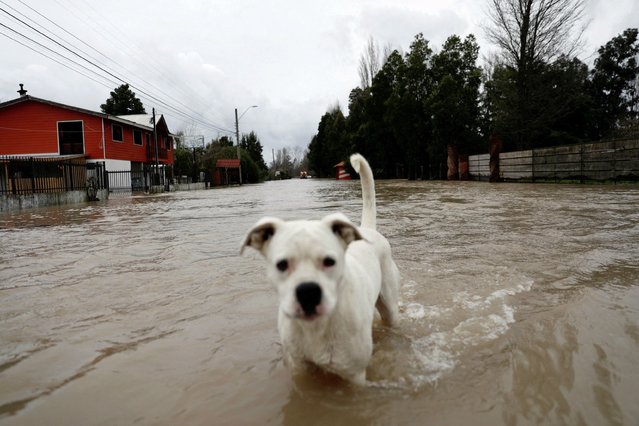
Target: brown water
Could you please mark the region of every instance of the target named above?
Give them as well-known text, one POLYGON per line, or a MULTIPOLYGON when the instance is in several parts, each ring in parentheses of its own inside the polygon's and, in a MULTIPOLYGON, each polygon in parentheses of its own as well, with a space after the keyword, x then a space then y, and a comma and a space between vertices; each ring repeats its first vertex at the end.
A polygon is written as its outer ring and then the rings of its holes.
POLYGON ((375 353, 368 372, 369 385, 361 389, 320 374, 292 379, 282 364, 276 329, 276 295, 264 278, 264 265, 257 254, 238 257, 241 239, 248 227, 265 214, 289 218, 315 218, 340 210, 359 222, 359 183, 310 179, 137 198, 114 199, 102 203, 0 214, 0 424, 207 424, 226 425, 399 424, 639 424, 639 187, 630 187, 386 181, 378 182, 379 229, 390 239, 403 280, 400 327, 391 330, 375 325, 375 353))

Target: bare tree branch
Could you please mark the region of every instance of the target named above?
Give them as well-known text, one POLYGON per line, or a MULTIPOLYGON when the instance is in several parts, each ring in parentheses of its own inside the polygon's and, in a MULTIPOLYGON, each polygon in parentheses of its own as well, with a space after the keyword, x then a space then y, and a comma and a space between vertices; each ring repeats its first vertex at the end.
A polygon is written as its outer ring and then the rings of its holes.
POLYGON ((489 24, 485 29, 487 37, 501 49, 503 50, 508 64, 517 69, 525 68, 536 61, 551 61, 563 54, 571 57, 580 46, 585 25, 581 25, 584 17, 585 0, 491 0, 488 14, 489 24))
POLYGON ((368 41, 365 49, 360 58, 358 71, 360 78, 360 85, 362 89, 366 89, 372 85, 372 80, 384 64, 392 51, 391 47, 387 44, 381 53, 377 43, 371 36, 368 41))

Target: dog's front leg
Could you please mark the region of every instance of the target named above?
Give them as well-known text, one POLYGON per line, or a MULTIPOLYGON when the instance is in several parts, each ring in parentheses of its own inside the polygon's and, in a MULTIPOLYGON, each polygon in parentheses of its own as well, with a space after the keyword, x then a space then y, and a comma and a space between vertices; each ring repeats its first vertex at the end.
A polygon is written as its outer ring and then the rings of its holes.
POLYGON ((341 375, 342 377, 352 383, 360 386, 364 386, 366 382, 366 372, 367 371, 363 370, 361 371, 352 373, 350 372, 343 372, 341 375))
POLYGON ((289 352, 285 351, 283 357, 285 366, 294 374, 301 374, 305 373, 309 371, 309 364, 304 358, 296 356, 289 352))

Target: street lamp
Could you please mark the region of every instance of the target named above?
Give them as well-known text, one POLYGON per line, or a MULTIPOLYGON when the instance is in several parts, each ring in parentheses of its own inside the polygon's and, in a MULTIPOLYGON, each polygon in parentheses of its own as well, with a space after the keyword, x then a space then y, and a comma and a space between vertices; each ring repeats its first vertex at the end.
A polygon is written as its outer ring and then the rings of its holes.
POLYGON ((253 105, 248 107, 247 107, 245 111, 238 117, 237 107, 236 109, 235 107, 235 121, 236 127, 237 149, 237 157, 239 161, 240 159, 239 172, 239 183, 241 186, 242 182, 241 159, 240 151, 240 147, 239 124, 239 120, 249 109, 258 107, 258 105, 253 105))

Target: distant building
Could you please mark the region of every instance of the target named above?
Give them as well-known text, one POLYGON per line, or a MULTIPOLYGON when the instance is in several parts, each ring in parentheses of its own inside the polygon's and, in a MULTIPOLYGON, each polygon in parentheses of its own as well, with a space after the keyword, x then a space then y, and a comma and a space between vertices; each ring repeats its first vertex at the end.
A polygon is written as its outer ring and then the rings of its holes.
POLYGON ((347 172, 345 163, 343 161, 333 166, 336 170, 336 179, 339 180, 350 180, 351 178, 350 174, 347 172))
POLYGON ((0 104, 0 156, 61 157, 71 155, 83 155, 88 162, 103 161, 108 171, 140 171, 147 166, 158 164, 161 170, 167 165, 173 164, 173 138, 162 115, 156 116, 157 150, 154 141, 152 115, 113 116, 34 97, 27 95, 21 84, 20 97, 0 104))

